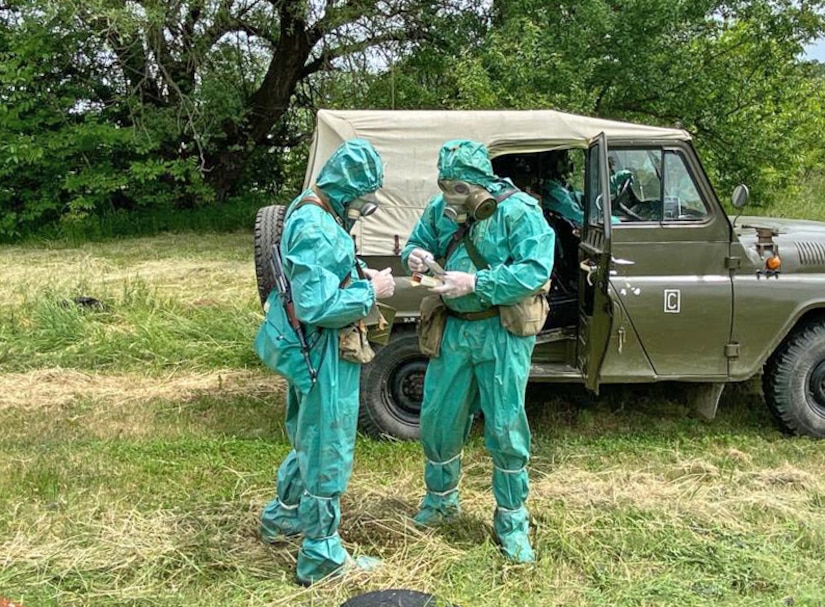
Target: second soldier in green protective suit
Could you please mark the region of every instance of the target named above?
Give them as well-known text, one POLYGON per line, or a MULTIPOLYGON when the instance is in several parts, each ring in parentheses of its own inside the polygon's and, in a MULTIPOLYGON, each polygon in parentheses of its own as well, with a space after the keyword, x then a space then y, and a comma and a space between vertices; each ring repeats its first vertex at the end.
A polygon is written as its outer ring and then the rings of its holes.
POLYGON ((544 219, 536 200, 495 175, 486 149, 482 144, 462 139, 446 142, 438 154, 439 185, 444 193, 431 201, 418 221, 402 253, 403 263, 413 272, 427 271, 426 260, 446 257, 451 241, 462 223, 488 269, 478 269, 462 239, 445 260, 444 285, 430 289, 442 297, 449 311, 438 357, 431 359, 426 373, 421 414, 421 438, 426 458, 425 471, 426 494, 414 519, 420 526, 432 526, 456 517, 459 510, 458 488, 461 469, 461 452, 479 407, 484 415, 485 445, 493 459, 494 528, 504 555, 514 562, 531 562, 535 559, 528 535, 529 522, 525 502, 529 489, 527 467, 531 437, 524 406, 525 394, 535 336, 519 337, 503 329, 498 306, 512 305, 538 292, 550 277, 554 259, 555 235, 544 219), (498 201, 495 206, 486 205, 484 213, 472 203, 486 197, 498 201))

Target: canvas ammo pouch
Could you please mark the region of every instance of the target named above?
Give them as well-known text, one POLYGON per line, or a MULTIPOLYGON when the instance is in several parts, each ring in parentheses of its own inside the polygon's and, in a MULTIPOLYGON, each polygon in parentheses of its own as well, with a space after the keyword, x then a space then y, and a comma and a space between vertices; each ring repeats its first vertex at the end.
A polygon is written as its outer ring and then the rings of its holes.
POLYGON ((367 329, 363 322, 359 322, 339 329, 339 357, 353 363, 366 364, 372 361, 375 357, 375 353, 368 341, 367 336, 367 329))
POLYGON ((397 309, 377 301, 363 321, 367 328, 367 337, 369 342, 378 345, 384 346, 388 344, 391 336, 396 310, 397 309))
POLYGON ((502 326, 509 332, 514 335, 523 337, 537 335, 545 324, 549 311, 549 304, 546 296, 549 291, 550 282, 548 281, 539 292, 523 299, 514 305, 506 306, 500 306, 500 318, 502 326))
POLYGON ((448 313, 446 306, 439 295, 428 295, 422 299, 420 306, 420 318, 418 326, 418 339, 420 352, 428 357, 435 358, 439 356, 441 343, 448 313))

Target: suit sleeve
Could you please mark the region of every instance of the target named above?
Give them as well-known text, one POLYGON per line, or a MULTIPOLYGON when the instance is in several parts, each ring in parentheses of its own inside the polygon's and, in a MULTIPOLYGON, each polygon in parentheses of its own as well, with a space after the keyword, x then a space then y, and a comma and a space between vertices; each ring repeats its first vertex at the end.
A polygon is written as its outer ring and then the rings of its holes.
POLYGON ((554 261, 555 234, 546 222, 542 214, 535 205, 520 205, 518 212, 510 214, 507 219, 507 241, 509 248, 509 261, 477 272, 476 287, 476 294, 483 302, 493 305, 511 305, 537 292, 550 278, 554 261))
POLYGON ((439 248, 438 232, 436 226, 434 205, 432 201, 425 209, 422 215, 417 222, 401 254, 402 264, 405 270, 409 273, 408 259, 411 252, 418 247, 430 252, 437 258, 442 254, 439 248))
POLYGON ((346 288, 341 288, 341 281, 335 273, 328 269, 331 260, 340 259, 340 237, 335 231, 341 228, 318 213, 307 214, 311 219, 305 221, 298 217, 287 249, 282 241, 281 250, 287 275, 291 284, 296 316, 302 322, 327 328, 341 328, 366 316, 375 302, 375 293, 370 280, 353 279, 346 288))

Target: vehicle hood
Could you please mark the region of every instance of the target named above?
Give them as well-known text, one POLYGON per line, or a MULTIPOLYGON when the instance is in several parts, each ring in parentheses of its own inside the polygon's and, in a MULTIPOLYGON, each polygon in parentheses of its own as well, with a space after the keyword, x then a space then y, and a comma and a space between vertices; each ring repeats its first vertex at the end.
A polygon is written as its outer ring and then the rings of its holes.
POLYGON ((753 216, 742 216, 735 220, 735 231, 750 259, 758 267, 764 266, 764 260, 773 251, 777 252, 782 261, 781 272, 786 273, 793 272, 814 273, 825 272, 825 222, 796 219, 753 216))

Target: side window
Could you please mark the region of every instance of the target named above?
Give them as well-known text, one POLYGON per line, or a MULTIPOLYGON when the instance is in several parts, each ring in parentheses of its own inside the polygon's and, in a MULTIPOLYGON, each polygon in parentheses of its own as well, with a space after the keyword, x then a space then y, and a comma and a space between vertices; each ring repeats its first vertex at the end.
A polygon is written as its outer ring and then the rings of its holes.
POLYGON ((622 223, 635 222, 678 223, 704 220, 709 212, 701 197, 683 156, 680 152, 658 148, 638 149, 612 149, 609 155, 611 196, 613 214, 622 223))
POLYGON ((663 222, 703 221, 707 216, 709 211, 703 200, 681 153, 670 151, 665 153, 665 183, 663 203, 663 222))
POLYGON ((587 216, 586 219, 589 224, 596 226, 604 224, 603 200, 602 199, 600 181, 601 168, 599 158, 598 147, 592 147, 587 155, 585 171, 587 216))
POLYGON ((613 214, 621 223, 634 222, 659 222, 661 217, 662 199, 663 151, 657 147, 648 149, 622 149, 610 150, 608 158, 610 173, 610 186, 613 214))

